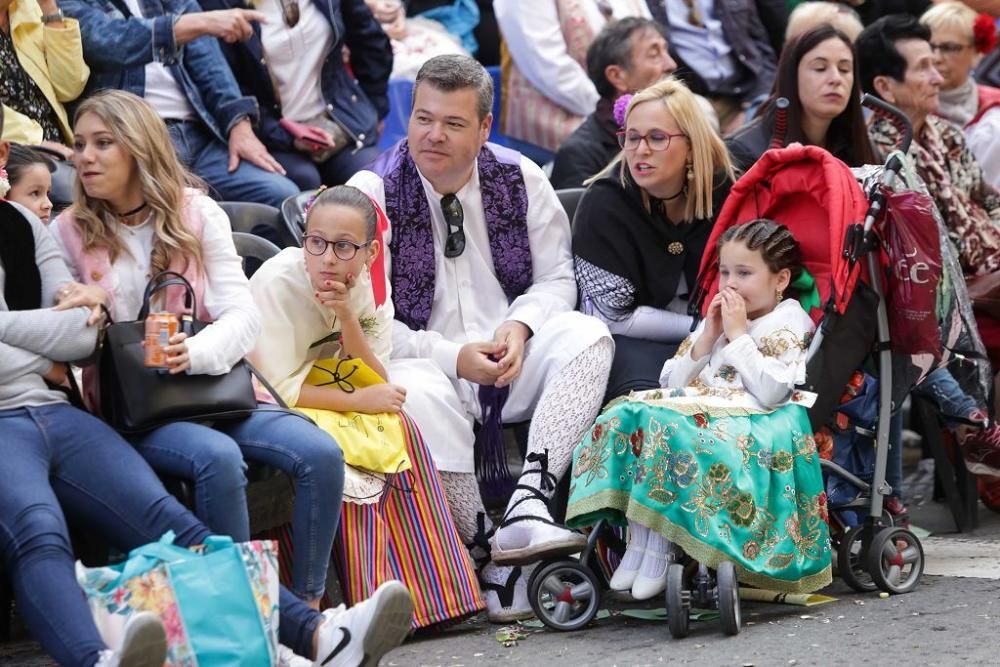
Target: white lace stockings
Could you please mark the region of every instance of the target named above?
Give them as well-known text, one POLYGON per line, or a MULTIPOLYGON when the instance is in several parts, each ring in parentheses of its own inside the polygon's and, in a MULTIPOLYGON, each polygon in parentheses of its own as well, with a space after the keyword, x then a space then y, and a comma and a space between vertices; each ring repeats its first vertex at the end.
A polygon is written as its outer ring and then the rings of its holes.
MULTIPOLYGON (((541 464, 536 457, 547 456, 547 471, 558 480, 568 469, 575 449, 599 412, 605 392, 614 350, 611 338, 602 338, 584 351, 559 371, 544 390, 532 417, 528 441, 528 452, 519 483, 538 489, 550 498, 554 489, 543 483, 540 473, 541 464)), ((510 516, 530 515, 548 517, 548 512, 541 500, 536 498, 516 504, 522 497, 534 495, 528 491, 519 489, 514 492, 508 505, 510 516)))

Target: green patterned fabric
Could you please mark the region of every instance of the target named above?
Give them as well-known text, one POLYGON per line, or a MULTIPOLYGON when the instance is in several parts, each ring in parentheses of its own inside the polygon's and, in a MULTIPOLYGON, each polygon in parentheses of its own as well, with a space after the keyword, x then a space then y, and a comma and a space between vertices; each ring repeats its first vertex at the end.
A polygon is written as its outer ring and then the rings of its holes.
POLYGON ((575 451, 567 523, 575 527, 590 526, 602 518, 623 526, 629 518, 661 533, 695 559, 714 569, 725 560, 733 561, 740 583, 791 593, 811 592, 831 583, 831 558, 826 501, 817 452, 805 408, 795 401, 773 410, 749 410, 743 407, 726 408, 713 401, 690 400, 691 389, 641 392, 609 404, 575 451))

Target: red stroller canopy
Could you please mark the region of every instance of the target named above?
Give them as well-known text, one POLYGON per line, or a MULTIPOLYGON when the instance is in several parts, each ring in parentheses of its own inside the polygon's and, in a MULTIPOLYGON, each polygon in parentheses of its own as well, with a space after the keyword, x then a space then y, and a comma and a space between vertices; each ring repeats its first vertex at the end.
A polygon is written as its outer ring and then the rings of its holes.
MULTIPOLYGON (((843 314, 858 277, 860 262, 852 269, 843 251, 849 225, 863 223, 868 206, 864 193, 847 165, 823 149, 813 146, 795 146, 767 151, 733 186, 723 206, 706 246, 699 272, 700 309, 704 317, 711 299, 718 290, 718 239, 729 228, 759 218, 768 218, 785 225, 800 244, 805 266, 815 279, 822 304, 827 304, 832 294, 837 310, 843 314)), ((817 324, 824 314, 818 308, 809 314, 817 324)))

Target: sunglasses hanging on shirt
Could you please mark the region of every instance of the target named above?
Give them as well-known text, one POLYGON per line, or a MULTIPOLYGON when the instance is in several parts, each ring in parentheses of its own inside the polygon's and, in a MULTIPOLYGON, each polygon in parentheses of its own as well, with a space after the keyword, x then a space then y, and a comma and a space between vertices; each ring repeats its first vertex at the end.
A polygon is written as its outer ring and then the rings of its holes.
POLYGON ((288 28, 294 28, 298 23, 300 16, 300 10, 298 0, 279 0, 282 8, 282 14, 284 22, 288 28))
POLYGON ((448 234, 445 245, 445 257, 454 258, 459 256, 464 252, 466 241, 464 230, 464 212, 460 202, 455 194, 449 194, 441 198, 440 206, 448 228, 448 234))

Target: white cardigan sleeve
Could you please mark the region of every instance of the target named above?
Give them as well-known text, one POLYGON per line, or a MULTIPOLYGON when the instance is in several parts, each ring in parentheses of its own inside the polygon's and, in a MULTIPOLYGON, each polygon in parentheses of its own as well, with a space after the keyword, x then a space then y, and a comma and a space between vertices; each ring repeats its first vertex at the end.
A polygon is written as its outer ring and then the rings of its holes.
POLYGON ((512 58, 519 71, 539 90, 555 103, 578 116, 585 116, 591 113, 600 97, 584 69, 569 55, 560 26, 555 0, 494 0, 493 7, 497 22, 512 58))
POLYGON ((623 320, 611 320, 595 309, 588 314, 594 315, 606 323, 610 333, 659 342, 673 343, 683 339, 690 329, 693 318, 688 315, 648 306, 639 306, 623 320))
POLYGON ((194 201, 203 220, 202 249, 206 281, 204 292, 204 307, 213 319, 213 323, 187 341, 191 363, 190 374, 222 375, 229 372, 233 366, 253 349, 260 329, 259 313, 251 295, 248 282, 232 239, 230 222, 224 211, 207 196, 200 196, 194 201))

